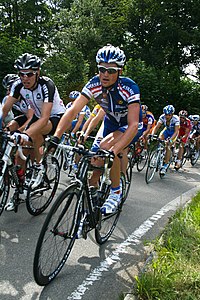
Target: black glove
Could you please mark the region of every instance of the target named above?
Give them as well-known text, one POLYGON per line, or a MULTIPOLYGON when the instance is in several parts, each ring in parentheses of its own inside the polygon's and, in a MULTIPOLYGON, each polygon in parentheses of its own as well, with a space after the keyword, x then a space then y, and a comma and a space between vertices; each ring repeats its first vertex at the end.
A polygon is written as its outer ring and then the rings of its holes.
POLYGON ((60 142, 60 138, 59 138, 55 136, 50 136, 52 137, 48 138, 45 140, 47 144, 46 143, 46 148, 47 152, 53 152, 57 149, 58 145, 60 142))

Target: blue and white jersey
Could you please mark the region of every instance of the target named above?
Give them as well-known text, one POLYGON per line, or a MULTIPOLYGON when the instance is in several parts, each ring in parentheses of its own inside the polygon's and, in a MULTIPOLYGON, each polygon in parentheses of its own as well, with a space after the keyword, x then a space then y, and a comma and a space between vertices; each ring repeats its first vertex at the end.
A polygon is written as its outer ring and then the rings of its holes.
POLYGON ((20 96, 21 97, 26 100, 30 108, 31 107, 34 111, 35 115, 39 118, 41 117, 42 107, 43 107, 43 103, 49 103, 47 102, 53 103, 53 105, 50 116, 52 117, 60 114, 64 114, 66 109, 60 97, 57 89, 54 83, 50 78, 43 76, 44 77, 39 77, 37 84, 37 85, 34 90, 30 90, 25 88, 22 83, 21 79, 17 80, 13 83, 11 88, 10 95, 18 100, 20 96))
MULTIPOLYGON (((86 104, 81 111, 77 114, 74 120, 78 120, 80 114, 84 114, 84 120, 86 120, 90 117, 90 113, 91 113, 90 109, 86 104)), ((70 108, 72 106, 73 102, 69 102, 66 106, 66 109, 70 108)))
POLYGON ((180 126, 180 121, 178 116, 177 115, 173 115, 170 121, 169 122, 168 124, 165 116, 165 114, 162 114, 159 118, 158 123, 160 123, 165 126, 167 130, 173 131, 175 130, 175 126, 178 126, 176 125, 180 126))
POLYGON ((192 128, 191 133, 195 133, 199 135, 200 135, 200 122, 199 122, 195 124, 192 122, 192 128))
MULTIPOLYGON (((105 95, 102 91, 102 86, 98 75, 92 78, 84 87, 81 92, 86 98, 91 99, 93 96, 97 103, 105 110, 106 114, 105 118, 109 119, 112 123, 116 125, 121 126, 127 125, 128 105, 134 103, 140 103, 140 93, 138 85, 134 81, 129 78, 124 77, 120 77, 112 87, 111 89, 107 90, 105 95)), ((140 122, 142 127, 142 113, 140 113, 140 122)))

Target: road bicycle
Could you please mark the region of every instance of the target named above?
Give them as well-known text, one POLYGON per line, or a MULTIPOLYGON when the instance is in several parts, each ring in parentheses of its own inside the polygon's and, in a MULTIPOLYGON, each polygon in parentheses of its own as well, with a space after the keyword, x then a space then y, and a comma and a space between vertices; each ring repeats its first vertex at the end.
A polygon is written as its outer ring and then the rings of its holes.
POLYGON ((20 158, 24 160, 28 161, 26 157, 24 156, 22 148, 15 138, 7 132, 0 131, 0 146, 1 150, 0 151, 0 216, 4 209, 10 194, 10 187, 14 187, 14 192, 12 197, 14 205, 14 211, 17 212, 19 204, 25 201, 19 197, 23 191, 23 187, 17 172, 21 166, 15 164, 15 155, 18 150, 20 158))
POLYGON ((156 172, 159 172, 160 178, 163 178, 164 176, 160 171, 162 168, 163 167, 164 159, 166 151, 166 141, 163 141, 159 139, 155 134, 152 138, 152 140, 156 141, 157 143, 156 147, 152 149, 152 150, 149 154, 149 155, 146 172, 145 175, 145 180, 147 184, 152 180, 156 172))
POLYGON ((121 203, 116 211, 111 214, 103 215, 100 209, 103 204, 109 195, 111 182, 110 179, 110 171, 113 160, 113 154, 105 150, 101 150, 96 153, 89 151, 80 145, 77 147, 63 146, 63 148, 73 151, 81 156, 78 167, 78 171, 74 181, 72 180, 70 185, 59 196, 54 203, 46 218, 41 230, 36 247, 34 259, 33 270, 35 281, 40 285, 47 285, 57 276, 66 262, 71 252, 76 239, 82 237, 86 240, 88 232, 95 229, 95 236, 97 243, 101 245, 107 241, 115 228, 121 212, 125 199, 124 193, 126 184, 123 176, 121 177, 122 195, 121 203), (88 183, 94 170, 102 171, 100 186, 95 197, 92 197, 92 193, 88 183), (103 160, 104 163, 102 167, 98 167, 93 164, 94 157, 103 160))

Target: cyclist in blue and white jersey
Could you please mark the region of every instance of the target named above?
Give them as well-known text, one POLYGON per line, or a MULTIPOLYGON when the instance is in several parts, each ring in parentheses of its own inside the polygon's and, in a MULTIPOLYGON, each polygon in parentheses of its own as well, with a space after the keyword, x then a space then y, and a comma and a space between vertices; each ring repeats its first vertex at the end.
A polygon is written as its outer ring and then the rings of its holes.
POLYGON ((194 139, 195 137, 196 141, 196 147, 198 151, 200 148, 200 116, 196 114, 197 115, 192 115, 192 127, 191 132, 189 137, 190 139, 194 139))
MULTIPOLYGON (((82 130, 82 129, 86 121, 89 119, 90 115, 90 109, 86 104, 81 111, 80 111, 72 122, 71 127, 71 134, 73 138, 78 130, 82 130)), ((73 101, 69 102, 66 106, 66 109, 68 109, 73 105, 74 101, 80 94, 80 92, 76 91, 72 91, 71 93, 70 91, 69 98, 73 101)))
POLYGON ((126 57, 123 51, 119 48, 111 45, 107 45, 97 51, 96 60, 99 74, 93 77, 83 88, 80 96, 75 100, 74 104, 64 115, 59 123, 55 133, 53 142, 58 142, 65 130, 70 128, 71 122, 77 114, 87 103, 93 97, 96 101, 103 109, 105 111, 103 137, 100 147, 107 150, 113 151, 115 156, 111 172, 111 176, 112 186, 110 195, 102 208, 102 213, 110 213, 116 210, 116 208, 120 202, 120 161, 118 154, 131 143, 138 133, 139 123, 142 118, 139 87, 134 81, 129 78, 120 76, 125 63, 126 57))
POLYGON ((164 129, 160 132, 159 137, 161 140, 165 140, 167 142, 166 145, 166 153, 164 161, 165 162, 163 166, 160 171, 161 175, 165 175, 169 166, 169 162, 171 153, 171 147, 174 143, 176 140, 178 136, 180 124, 180 121, 179 116, 174 114, 175 113, 175 109, 173 105, 168 105, 163 108, 163 114, 160 116, 156 126, 154 128, 152 132, 152 135, 156 134, 159 129, 164 125, 164 129))

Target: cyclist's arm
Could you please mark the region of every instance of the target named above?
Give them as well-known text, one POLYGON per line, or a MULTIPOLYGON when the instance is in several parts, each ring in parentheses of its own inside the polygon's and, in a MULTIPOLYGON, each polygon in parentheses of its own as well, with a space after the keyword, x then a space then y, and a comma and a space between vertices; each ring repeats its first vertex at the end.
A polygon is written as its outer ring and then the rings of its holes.
POLYGON ((159 122, 157 122, 157 123, 153 130, 152 131, 152 135, 155 135, 160 128, 161 128, 162 124, 159 122))
POLYGON ((62 134, 66 131, 68 131, 71 126, 71 124, 73 120, 76 116, 83 108, 88 103, 88 99, 84 96, 81 94, 74 102, 72 106, 66 110, 65 114, 64 114, 59 123, 55 132, 54 136, 61 138, 62 134))
POLYGON ((93 119, 95 116, 91 114, 87 121, 85 123, 82 129, 82 130, 84 133, 87 129, 90 123, 93 119))
POLYGON ((22 132, 26 127, 32 118, 34 113, 35 112, 31 109, 28 109, 27 113, 26 114, 27 120, 18 130, 22 132))
POLYGON ((51 102, 46 102, 48 103, 43 103, 41 115, 39 119, 30 126, 26 131, 27 134, 31 136, 37 134, 37 132, 41 134, 47 134, 42 132, 43 129, 48 123, 50 116, 53 105, 53 103, 51 102))
POLYGON ((128 127, 124 133, 123 134, 121 139, 115 143, 113 147, 110 149, 109 150, 113 151, 116 156, 120 152, 129 145, 137 133, 138 131, 139 116, 140 108, 140 104, 138 103, 133 103, 128 105, 128 118, 127 116, 128 123, 128 127))
POLYGON ((146 137, 149 133, 152 126, 152 124, 148 124, 147 129, 143 132, 142 137, 145 138, 146 138, 146 137))
POLYGON ((100 109, 96 116, 93 118, 88 127, 85 133, 85 141, 90 134, 96 127, 101 120, 102 120, 105 115, 105 111, 102 109, 100 109))
POLYGON ((172 135, 170 140, 174 141, 177 137, 178 135, 180 126, 179 125, 175 125, 175 130, 173 135, 172 135))
POLYGON ((12 108, 13 104, 19 100, 11 96, 7 96, 9 97, 7 98, 5 103, 4 104, 2 108, 2 119, 4 120, 6 116, 7 116, 9 112, 12 108))
POLYGON ((80 114, 82 113, 80 113, 76 124, 73 130, 72 129, 72 133, 74 133, 75 134, 79 129, 84 119, 85 113, 80 114))

